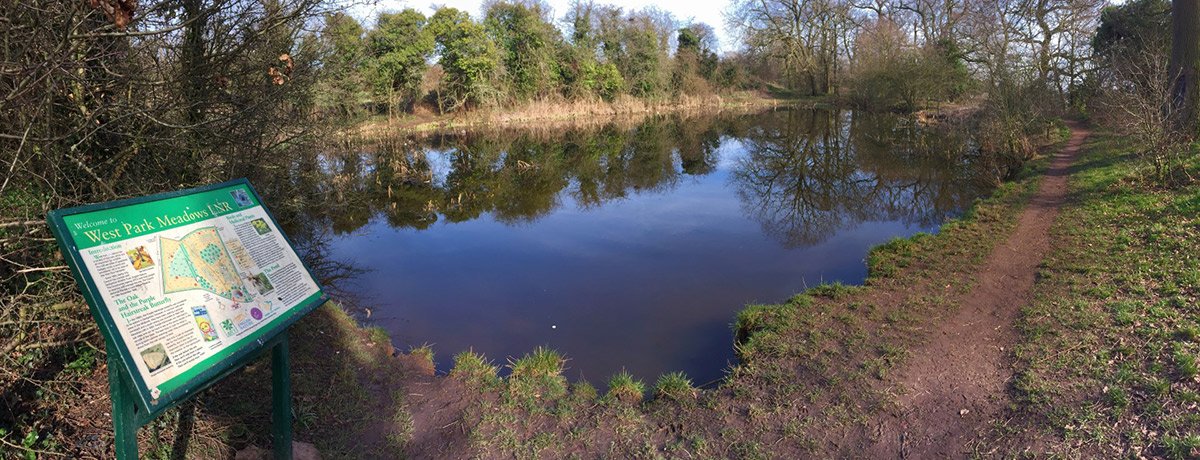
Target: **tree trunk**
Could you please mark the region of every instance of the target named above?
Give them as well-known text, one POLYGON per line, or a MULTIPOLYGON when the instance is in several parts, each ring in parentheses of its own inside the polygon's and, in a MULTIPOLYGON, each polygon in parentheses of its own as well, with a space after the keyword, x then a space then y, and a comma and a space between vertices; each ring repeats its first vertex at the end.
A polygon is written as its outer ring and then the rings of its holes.
POLYGON ((1200 27, 1200 0, 1172 0, 1172 49, 1169 67, 1169 75, 1171 79, 1170 101, 1173 129, 1177 132, 1193 138, 1198 132, 1198 99, 1200 99, 1200 27))
POLYGON ((203 0, 185 0, 183 4, 183 19, 186 23, 184 35, 184 44, 182 50, 183 96, 186 103, 186 119, 189 124, 196 125, 200 123, 204 116, 207 87, 207 75, 210 71, 207 61, 207 44, 205 38, 209 14, 204 7, 203 0))

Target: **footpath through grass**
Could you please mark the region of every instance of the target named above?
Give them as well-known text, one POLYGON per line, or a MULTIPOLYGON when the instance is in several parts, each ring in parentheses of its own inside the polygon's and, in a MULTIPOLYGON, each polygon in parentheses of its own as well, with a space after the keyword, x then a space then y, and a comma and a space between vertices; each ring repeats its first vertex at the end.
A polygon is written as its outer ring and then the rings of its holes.
POLYGON ((1000 422, 979 451, 981 455, 1049 454, 1085 458, 1200 458, 1200 304, 1200 185, 1165 188, 1148 179, 1151 167, 1131 153, 1137 147, 1115 136, 1097 134, 1086 145, 1070 181, 1071 198, 1052 230, 1055 250, 1042 264, 1033 304, 1025 309, 1019 325, 1023 340, 1016 350, 1018 372, 1012 384, 1014 406, 1008 419, 1000 422))
MULTIPOLYGON (((776 304, 750 305, 732 320, 739 362, 717 387, 700 390, 684 375, 672 372, 646 383, 621 372, 609 379, 607 394, 587 382, 568 383, 562 373, 569 361, 551 350, 539 349, 506 363, 513 375, 502 379, 495 376, 501 363, 470 352, 456 356, 454 370, 438 384, 460 390, 423 395, 410 401, 417 434, 405 451, 413 457, 462 458, 813 458, 861 455, 863 433, 870 431, 871 416, 895 403, 896 390, 891 374, 940 322, 957 310, 955 299, 971 290, 973 275, 997 243, 1005 239, 1038 184, 1046 162, 1040 159, 988 198, 977 202, 964 216, 946 223, 936 235, 921 234, 878 246, 868 256, 869 279, 866 286, 821 285, 776 304)), ((1061 147, 1062 142, 1045 148, 1048 153, 1061 147)))

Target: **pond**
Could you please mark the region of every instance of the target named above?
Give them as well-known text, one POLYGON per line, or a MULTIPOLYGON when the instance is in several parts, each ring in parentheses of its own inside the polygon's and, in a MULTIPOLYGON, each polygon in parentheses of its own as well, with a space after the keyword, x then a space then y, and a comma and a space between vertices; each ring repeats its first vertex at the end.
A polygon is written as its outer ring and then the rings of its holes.
POLYGON ((746 304, 779 302, 804 289, 825 282, 861 283, 866 276, 865 257, 871 246, 919 232, 932 232, 988 191, 986 168, 977 167, 969 137, 920 127, 905 118, 840 111, 790 109, 743 116, 707 117, 657 117, 636 125, 443 135, 425 139, 401 138, 342 145, 323 154, 320 164, 335 211, 329 212, 326 255, 362 270, 342 286, 372 311, 368 321, 389 331, 400 349, 432 343, 439 371, 449 371, 454 353, 471 349, 502 365, 544 344, 568 356, 566 376, 601 384, 622 368, 651 384, 662 373, 683 370, 699 385, 718 380, 734 359, 730 322, 746 304))

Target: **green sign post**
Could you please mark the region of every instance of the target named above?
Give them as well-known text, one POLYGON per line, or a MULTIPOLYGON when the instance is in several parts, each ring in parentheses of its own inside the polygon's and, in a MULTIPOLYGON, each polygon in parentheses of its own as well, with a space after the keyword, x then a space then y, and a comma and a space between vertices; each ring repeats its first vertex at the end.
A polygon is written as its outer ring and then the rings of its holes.
POLYGON ((270 350, 272 359, 273 445, 276 458, 291 458, 291 392, 286 331, 288 327, 328 299, 247 180, 243 179, 194 189, 52 211, 46 219, 104 337, 106 346, 116 454, 120 460, 138 457, 136 430, 167 410, 270 350))

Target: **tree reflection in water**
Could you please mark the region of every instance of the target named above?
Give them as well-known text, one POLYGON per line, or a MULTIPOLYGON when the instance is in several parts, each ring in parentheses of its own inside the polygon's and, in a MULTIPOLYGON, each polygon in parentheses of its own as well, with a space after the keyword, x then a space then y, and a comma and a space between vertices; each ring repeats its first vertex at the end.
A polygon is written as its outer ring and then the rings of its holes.
POLYGON ((376 312, 374 323, 391 331, 399 344, 435 343, 449 354, 472 348, 496 359, 520 355, 539 345, 550 345, 576 359, 573 374, 603 378, 624 367, 647 380, 664 371, 681 369, 702 382, 717 378, 731 355, 727 321, 746 302, 784 298, 819 280, 861 281, 866 249, 890 238, 935 229, 943 219, 965 208, 988 181, 968 135, 918 127, 902 117, 798 109, 735 117, 660 117, 635 125, 534 132, 503 131, 331 143, 318 155, 288 160, 287 172, 255 180, 288 233, 329 276, 321 275, 327 286, 361 296, 376 312), (332 261, 339 256, 366 269, 362 275, 332 261))
POLYGON ((811 246, 821 242, 835 233, 866 221, 894 220, 926 227, 933 226, 962 209, 983 190, 970 162, 970 142, 955 133, 926 131, 897 116, 815 111, 788 111, 776 117, 767 117, 751 127, 740 140, 745 152, 732 169, 730 179, 742 202, 745 213, 762 225, 764 232, 788 248, 811 246))
POLYGON ((685 177, 725 174, 741 201, 744 213, 787 249, 817 244, 835 233, 867 221, 892 220, 929 227, 962 210, 992 182, 974 163, 975 153, 968 135, 920 127, 902 116, 794 109, 737 117, 657 117, 633 127, 576 128, 553 132, 499 131, 437 136, 420 140, 402 137, 331 145, 320 163, 329 203, 319 209, 335 233, 351 233, 379 215, 396 228, 426 229, 441 219, 451 223, 469 221, 486 215, 513 226, 533 222, 567 204, 583 209, 596 208, 631 195, 672 191, 685 177))

